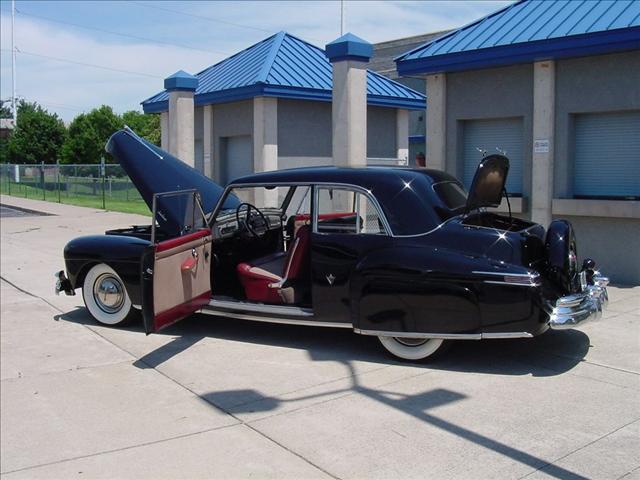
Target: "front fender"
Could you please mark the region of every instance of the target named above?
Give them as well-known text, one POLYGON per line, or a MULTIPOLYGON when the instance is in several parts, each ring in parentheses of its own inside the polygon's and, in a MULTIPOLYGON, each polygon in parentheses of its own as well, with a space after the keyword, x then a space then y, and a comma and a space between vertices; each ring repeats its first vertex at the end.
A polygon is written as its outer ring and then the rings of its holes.
POLYGON ((85 276, 92 266, 101 263, 105 263, 115 270, 124 282, 132 302, 136 305, 140 305, 140 265, 142 253, 145 247, 151 245, 149 241, 129 236, 107 235, 82 236, 72 240, 64 247, 64 256, 67 275, 73 289, 82 288, 85 276))

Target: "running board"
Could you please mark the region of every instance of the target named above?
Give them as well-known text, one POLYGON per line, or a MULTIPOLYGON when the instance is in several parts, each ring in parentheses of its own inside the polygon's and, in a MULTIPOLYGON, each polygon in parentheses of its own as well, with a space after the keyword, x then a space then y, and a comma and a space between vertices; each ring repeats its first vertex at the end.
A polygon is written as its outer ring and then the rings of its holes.
POLYGON ((224 316, 243 320, 258 321, 271 323, 323 327, 344 328, 353 329, 352 323, 324 322, 313 320, 314 315, 313 310, 299 307, 257 304, 242 302, 219 300, 212 299, 207 306, 200 310, 200 313, 212 315, 224 316))
POLYGON ((273 316, 300 317, 314 317, 312 309, 289 306, 275 305, 259 304, 247 302, 211 299, 207 308, 212 308, 218 310, 230 310, 243 313, 251 313, 268 314, 273 316))

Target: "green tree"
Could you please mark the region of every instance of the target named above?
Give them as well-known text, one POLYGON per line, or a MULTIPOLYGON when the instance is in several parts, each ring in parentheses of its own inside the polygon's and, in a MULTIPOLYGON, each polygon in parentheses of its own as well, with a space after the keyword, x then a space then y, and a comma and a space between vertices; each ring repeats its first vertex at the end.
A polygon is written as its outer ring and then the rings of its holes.
POLYGON ((11 100, 0 100, 0 118, 12 118, 11 104, 11 100))
MULTIPOLYGON (((4 163, 8 162, 8 149, 9 137, 4 135, 0 135, 0 163, 4 163)), ((7 100, 0 100, 0 119, 12 118, 12 114, 10 106, 11 102, 7 100)))
POLYGON ((21 100, 18 105, 17 112, 17 123, 6 145, 7 159, 13 163, 37 163, 44 162, 50 164, 55 163, 66 135, 66 129, 61 119, 54 113, 50 113, 37 104, 21 100))
POLYGON ((111 107, 103 105, 100 107, 92 110, 88 113, 84 113, 75 117, 69 126, 67 136, 61 151, 61 163, 70 164, 76 163, 87 164, 95 164, 100 163, 100 158, 105 157, 108 161, 112 159, 104 149, 106 142, 112 134, 123 126, 122 118, 114 113, 111 107))
POLYGON ((122 113, 123 123, 129 127, 138 135, 152 143, 159 146, 161 138, 160 123, 160 115, 156 114, 146 114, 133 110, 122 113))

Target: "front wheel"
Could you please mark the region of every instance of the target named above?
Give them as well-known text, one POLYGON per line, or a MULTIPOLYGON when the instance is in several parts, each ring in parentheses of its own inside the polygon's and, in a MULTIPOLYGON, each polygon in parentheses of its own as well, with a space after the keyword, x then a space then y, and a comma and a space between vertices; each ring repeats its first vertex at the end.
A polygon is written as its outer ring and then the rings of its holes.
POLYGON ((422 360, 428 358, 432 358, 444 351, 449 342, 442 339, 426 338, 411 338, 401 337, 379 336, 379 340, 386 350, 395 356, 404 360, 422 360))
POLYGON ((82 290, 84 302, 89 312, 94 319, 101 324, 112 326, 123 326, 133 319, 135 312, 123 281, 113 269, 102 262, 92 267, 85 277, 82 290))

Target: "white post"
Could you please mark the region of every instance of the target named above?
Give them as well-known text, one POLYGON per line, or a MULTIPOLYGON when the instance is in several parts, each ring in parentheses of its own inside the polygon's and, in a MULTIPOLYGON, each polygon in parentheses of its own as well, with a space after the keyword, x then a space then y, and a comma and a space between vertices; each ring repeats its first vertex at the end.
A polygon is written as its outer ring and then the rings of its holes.
POLYGON ((446 164, 446 76, 443 72, 438 74, 430 75, 426 77, 427 106, 426 113, 426 167, 435 169, 445 170, 446 164))
POLYGON ((325 53, 333 65, 332 114, 332 141, 333 161, 335 165, 348 166, 365 166, 367 159, 367 75, 366 64, 369 60, 373 51, 373 45, 349 33, 326 45, 325 53))
MULTIPOLYGON (((277 170, 278 166, 277 115, 277 98, 269 97, 255 97, 253 101, 253 148, 254 172, 260 172, 277 170)), ((255 200, 257 205, 270 206, 277 207, 277 190, 265 192, 265 198, 256 198, 255 200)))
POLYGON ((168 140, 170 153, 190 166, 194 167, 195 163, 195 153, 194 144, 195 140, 194 131, 194 93, 198 84, 197 78, 183 71, 179 71, 164 80, 165 88, 169 93, 169 107, 168 126, 169 136, 168 140))
POLYGON ((161 148, 166 151, 169 151, 169 112, 162 112, 160 115, 161 140, 161 148))
POLYGON ((213 174, 212 162, 213 156, 213 105, 205 105, 203 111, 203 172, 205 176, 212 178, 213 174))
POLYGON ((408 165, 409 145, 409 113, 407 110, 399 109, 396 112, 396 158, 402 161, 401 165, 408 165))
POLYGON ((555 83, 555 62, 551 61, 534 62, 533 81, 533 139, 534 143, 532 157, 532 177, 531 220, 547 227, 552 219, 554 155, 555 83))
POLYGON ((12 62, 12 109, 14 128, 17 126, 17 115, 16 92, 16 61, 15 36, 15 0, 12 0, 11 32, 11 40, 12 62))

